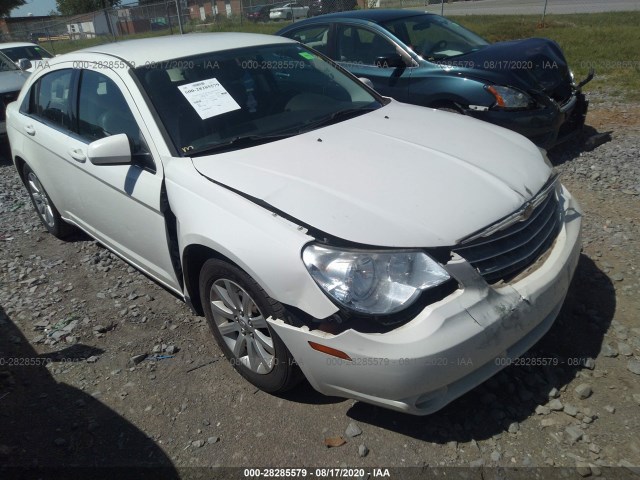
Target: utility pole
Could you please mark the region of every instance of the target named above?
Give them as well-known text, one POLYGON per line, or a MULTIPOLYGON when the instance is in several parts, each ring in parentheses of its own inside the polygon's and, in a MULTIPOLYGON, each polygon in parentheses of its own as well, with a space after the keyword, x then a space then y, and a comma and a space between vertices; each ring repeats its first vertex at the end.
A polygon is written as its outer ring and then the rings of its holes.
POLYGON ((545 0, 545 2, 543 12, 542 18, 541 22, 543 28, 544 27, 544 23, 545 19, 547 4, 548 0, 545 0))
POLYGON ((181 14, 180 1, 182 0, 175 0, 177 15, 178 13, 178 21, 180 33, 181 35, 184 34, 182 21, 181 14))

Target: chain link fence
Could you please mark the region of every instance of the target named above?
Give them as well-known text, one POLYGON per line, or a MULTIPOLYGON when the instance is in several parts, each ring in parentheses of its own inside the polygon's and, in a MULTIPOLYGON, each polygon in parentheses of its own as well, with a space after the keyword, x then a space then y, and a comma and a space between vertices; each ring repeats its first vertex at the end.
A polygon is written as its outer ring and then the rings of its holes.
POLYGON ((279 0, 162 0, 151 4, 126 3, 116 7, 76 16, 26 17, 0 19, 0 41, 27 41, 40 43, 56 54, 56 44, 61 41, 77 41, 77 47, 81 48, 83 44, 112 42, 134 36, 151 36, 161 33, 177 33, 213 29, 216 24, 240 24, 249 22, 264 23, 280 20, 296 20, 321 14, 354 9, 385 8, 399 8, 416 9, 446 15, 489 14, 505 14, 540 15, 543 22, 546 14, 625 10, 640 10, 640 1, 636 0, 407 0, 294 0, 287 2, 279 0))

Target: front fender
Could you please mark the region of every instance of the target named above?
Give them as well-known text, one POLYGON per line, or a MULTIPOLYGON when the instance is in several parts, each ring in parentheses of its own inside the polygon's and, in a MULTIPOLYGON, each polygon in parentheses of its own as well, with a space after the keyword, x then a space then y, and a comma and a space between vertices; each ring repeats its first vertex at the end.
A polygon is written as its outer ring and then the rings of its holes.
POLYGON ((236 193, 212 182, 197 172, 188 158, 164 160, 167 191, 170 206, 177 219, 177 230, 180 258, 184 258, 186 248, 195 245, 206 247, 231 260, 257 281, 269 296, 284 304, 294 306, 319 319, 325 318, 336 312, 337 308, 320 290, 307 271, 301 259, 302 247, 314 239, 303 228, 271 212, 236 193))
POLYGON ((491 106, 495 101, 492 95, 484 89, 485 83, 474 79, 467 78, 460 76, 451 76, 447 74, 428 76, 418 81, 413 82, 409 90, 409 103, 412 103, 424 106, 431 106, 446 102, 456 103, 464 107, 471 105, 491 106))

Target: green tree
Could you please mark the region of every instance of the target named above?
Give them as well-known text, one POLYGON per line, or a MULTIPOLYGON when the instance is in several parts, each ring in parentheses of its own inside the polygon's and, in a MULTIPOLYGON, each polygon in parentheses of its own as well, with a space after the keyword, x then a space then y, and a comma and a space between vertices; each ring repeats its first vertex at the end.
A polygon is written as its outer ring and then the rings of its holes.
POLYGON ((23 5, 26 3, 25 0, 2 0, 0 3, 0 17, 4 17, 8 16, 13 9, 23 5))
POLYGON ((57 8, 61 15, 73 15, 91 12, 114 6, 119 4, 121 0, 56 0, 57 8))

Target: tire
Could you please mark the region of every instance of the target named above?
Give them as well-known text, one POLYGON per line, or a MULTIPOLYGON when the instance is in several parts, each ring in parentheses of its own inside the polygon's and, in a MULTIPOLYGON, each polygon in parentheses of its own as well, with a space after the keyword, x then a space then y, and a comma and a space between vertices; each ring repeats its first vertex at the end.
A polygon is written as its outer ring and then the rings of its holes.
POLYGON ((207 321, 215 339, 227 358, 240 375, 257 387, 268 393, 280 393, 291 389, 302 379, 302 375, 292 356, 282 341, 265 321, 269 317, 285 319, 285 310, 281 304, 268 296, 264 290, 247 274, 235 266, 217 259, 210 259, 203 265, 200 275, 200 296, 207 321))
POLYGON ((61 217, 58 211, 43 187, 36 175, 29 166, 25 163, 23 169, 23 176, 25 184, 31 198, 32 203, 36 212, 47 231, 56 237, 62 239, 66 238, 75 232, 74 227, 66 223, 61 217))

